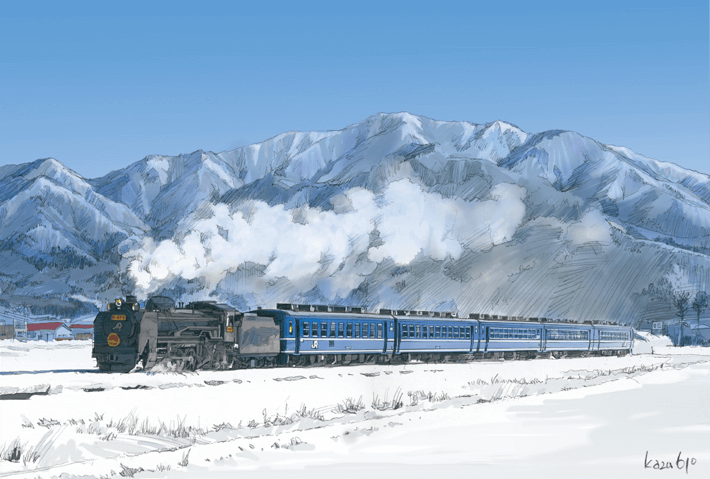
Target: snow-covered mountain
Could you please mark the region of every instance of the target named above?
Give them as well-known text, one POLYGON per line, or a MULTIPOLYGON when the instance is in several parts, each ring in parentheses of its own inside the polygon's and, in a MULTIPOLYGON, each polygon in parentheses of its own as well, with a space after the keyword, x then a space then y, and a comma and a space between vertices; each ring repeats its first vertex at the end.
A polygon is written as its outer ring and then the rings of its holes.
POLYGON ((485 124, 437 121, 405 113, 375 115, 339 131, 285 133, 263 142, 221 153, 199 151, 178 157, 152 156, 100 178, 86 180, 52 159, 0 168, 0 295, 7 301, 45 297, 58 301, 103 301, 131 290, 143 296, 159 292, 189 300, 210 296, 246 308, 283 301, 351 304, 402 309, 450 309, 467 312, 631 321, 674 316, 669 300, 673 289, 705 290, 710 277, 710 176, 644 157, 627 149, 602 144, 572 131, 549 131, 531 135, 501 120, 485 124))
POLYGON ((19 301, 38 313, 70 314, 91 311, 81 303, 90 303, 100 291, 116 289, 115 272, 121 260, 117 247, 129 237, 140 238, 149 231, 149 227, 126 205, 112 201, 95 192, 86 180, 54 159, 45 159, 22 165, 11 165, 0 168, 0 287, 0 299, 6 307, 16 306, 19 301), (91 298, 83 295, 84 291, 90 292, 91 298))

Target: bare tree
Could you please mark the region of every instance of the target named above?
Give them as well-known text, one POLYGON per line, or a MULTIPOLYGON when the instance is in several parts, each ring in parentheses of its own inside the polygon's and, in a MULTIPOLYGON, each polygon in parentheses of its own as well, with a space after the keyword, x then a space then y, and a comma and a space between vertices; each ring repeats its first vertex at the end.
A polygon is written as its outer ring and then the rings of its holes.
POLYGON ((683 326, 686 325, 684 318, 688 311, 690 307, 690 293, 686 291, 675 294, 674 300, 674 304, 677 310, 676 314, 680 319, 680 327, 678 340, 675 346, 680 346, 682 341, 683 333, 683 326))
POLYGON ((700 317, 701 313, 707 309, 708 305, 708 299, 707 294, 703 291, 698 291, 696 295, 695 299, 691 307, 696 311, 697 315, 697 325, 696 336, 700 336, 700 317))

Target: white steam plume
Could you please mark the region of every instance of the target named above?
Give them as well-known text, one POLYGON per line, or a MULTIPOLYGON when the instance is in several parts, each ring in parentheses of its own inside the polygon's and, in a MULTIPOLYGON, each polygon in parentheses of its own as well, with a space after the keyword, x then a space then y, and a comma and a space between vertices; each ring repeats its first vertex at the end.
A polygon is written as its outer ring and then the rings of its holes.
POLYGON ((260 283, 285 278, 300 291, 306 291, 317 285, 325 295, 345 297, 387 257, 402 265, 410 264, 418 255, 438 260, 450 257, 457 260, 466 249, 481 251, 510 240, 523 219, 525 188, 510 184, 497 184, 488 199, 470 202, 426 192, 409 180, 400 180, 389 185, 380 196, 362 188, 353 188, 331 200, 335 207, 332 212, 306 206, 293 210, 286 210, 283 205, 270 206, 260 201, 248 201, 232 212, 227 204, 209 205, 212 217, 206 218, 202 209, 200 219, 188 218, 182 222, 176 238, 156 243, 150 238, 144 239, 139 247, 124 255, 124 267, 144 294, 154 292, 175 278, 198 279, 209 292, 231 271, 248 262, 266 266, 260 283))

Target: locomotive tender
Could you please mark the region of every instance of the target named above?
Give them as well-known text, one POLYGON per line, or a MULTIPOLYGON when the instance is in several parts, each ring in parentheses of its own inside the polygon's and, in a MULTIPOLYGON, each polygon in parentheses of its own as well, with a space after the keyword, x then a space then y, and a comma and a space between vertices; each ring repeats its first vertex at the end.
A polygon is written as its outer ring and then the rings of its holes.
POLYGON ((458 318, 455 313, 388 310, 367 313, 363 308, 314 305, 278 304, 276 309, 263 309, 242 313, 227 305, 204 301, 177 307, 171 299, 162 297, 150 298, 142 310, 135 296, 128 296, 125 301, 110 302, 108 311, 98 313, 94 323, 94 344, 92 353, 101 371, 128 372, 140 362, 147 369, 168 360, 179 369, 222 369, 292 365, 300 366, 311 365, 363 363, 401 363, 414 360, 433 362, 462 361, 487 358, 527 359, 551 356, 623 355, 632 352, 634 333, 631 327, 605 323, 580 323, 542 318, 525 318, 472 314, 467 318, 458 318))

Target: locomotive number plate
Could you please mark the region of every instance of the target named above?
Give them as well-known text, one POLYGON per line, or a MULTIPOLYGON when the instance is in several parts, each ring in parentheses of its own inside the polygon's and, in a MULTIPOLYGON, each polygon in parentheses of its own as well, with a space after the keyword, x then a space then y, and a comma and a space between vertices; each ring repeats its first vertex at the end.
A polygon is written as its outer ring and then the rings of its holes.
POLYGON ((119 321, 124 321, 126 320, 126 316, 124 315, 112 315, 111 318, 112 320, 119 321))
POLYGON ((120 344, 120 340, 119 336, 115 333, 111 333, 107 338, 107 342, 110 347, 115 347, 119 345, 120 344))

